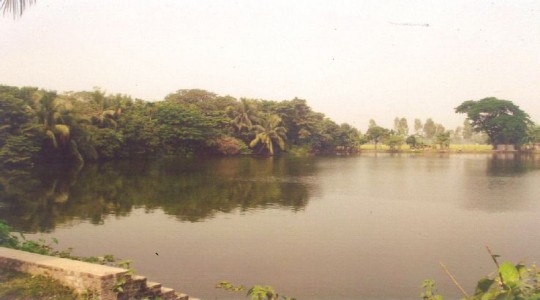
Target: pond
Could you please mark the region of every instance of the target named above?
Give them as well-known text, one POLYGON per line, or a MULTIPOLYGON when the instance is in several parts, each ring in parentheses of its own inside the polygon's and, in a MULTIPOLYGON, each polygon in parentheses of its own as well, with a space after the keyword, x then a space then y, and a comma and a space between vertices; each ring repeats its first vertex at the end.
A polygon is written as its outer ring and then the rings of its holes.
POLYGON ((506 261, 540 262, 540 156, 508 154, 419 154, 373 154, 342 157, 280 158, 237 158, 116 162, 86 166, 80 170, 49 167, 30 174, 22 171, 0 171, 0 217, 30 238, 59 239, 59 248, 73 247, 76 255, 113 254, 117 257, 133 259, 136 272, 183 292, 202 299, 243 299, 243 295, 234 294, 213 288, 221 280, 243 285, 263 284, 271 285, 282 294, 303 299, 419 299, 421 281, 428 278, 436 279, 440 292, 450 298, 458 298, 460 294, 441 269, 438 262, 443 262, 468 291, 472 291, 477 280, 495 269, 485 249, 487 244, 506 261))

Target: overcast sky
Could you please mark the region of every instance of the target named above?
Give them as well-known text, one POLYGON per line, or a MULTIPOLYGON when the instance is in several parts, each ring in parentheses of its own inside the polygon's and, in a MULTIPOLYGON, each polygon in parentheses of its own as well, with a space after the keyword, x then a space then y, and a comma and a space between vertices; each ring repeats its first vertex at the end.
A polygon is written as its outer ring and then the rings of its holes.
POLYGON ((464 116, 455 114, 453 108, 466 100, 476 100, 490 96, 511 100, 531 115, 533 121, 540 122, 540 1, 448 1, 383 1, 247 0, 243 1, 117 0, 39 0, 18 20, 9 16, 0 17, 0 84, 40 87, 59 91, 90 90, 96 85, 111 93, 122 93, 147 100, 159 100, 178 89, 201 88, 223 95, 274 100, 304 98, 314 110, 322 112, 339 123, 348 122, 364 131, 371 117, 380 125, 391 127, 395 116, 407 117, 412 128, 413 118, 431 118, 449 128, 462 124, 464 116))

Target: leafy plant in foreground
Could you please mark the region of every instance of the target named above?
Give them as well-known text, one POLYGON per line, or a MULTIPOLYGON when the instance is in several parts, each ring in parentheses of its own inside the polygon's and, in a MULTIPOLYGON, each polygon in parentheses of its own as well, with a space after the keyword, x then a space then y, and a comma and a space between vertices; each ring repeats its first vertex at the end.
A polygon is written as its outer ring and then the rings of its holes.
POLYGON ((422 287, 425 291, 420 295, 421 299, 426 300, 443 300, 443 296, 436 294, 437 293, 437 289, 434 281, 430 279, 427 279, 423 281, 422 287))
MULTIPOLYGON (((471 296, 466 293, 452 275, 448 271, 444 265, 442 265, 449 276, 456 285, 462 292, 465 300, 501 300, 505 299, 520 300, 540 300, 540 272, 535 264, 528 267, 522 263, 514 264, 510 262, 499 263, 497 258, 501 256, 492 253, 489 247, 486 248, 497 267, 496 275, 488 276, 478 281, 474 294, 471 296)), ((436 291, 435 282, 431 280, 425 280, 423 286, 425 292, 421 294, 421 298, 427 300, 441 300, 444 298, 440 295, 435 295, 436 291)))

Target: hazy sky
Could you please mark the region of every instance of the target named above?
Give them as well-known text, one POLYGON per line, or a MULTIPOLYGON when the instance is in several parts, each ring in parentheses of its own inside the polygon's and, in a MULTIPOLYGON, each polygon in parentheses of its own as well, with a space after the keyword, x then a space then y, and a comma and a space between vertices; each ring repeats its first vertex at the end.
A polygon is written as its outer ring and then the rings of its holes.
POLYGON ((0 84, 41 87, 60 91, 89 90, 96 85, 111 93, 122 93, 148 100, 160 100, 169 93, 179 89, 200 88, 224 95, 275 100, 302 98, 312 107, 338 122, 347 122, 365 130, 371 117, 384 126, 391 127, 395 116, 408 117, 411 128, 415 117, 424 120, 429 117, 451 129, 462 123, 464 116, 455 114, 453 108, 465 100, 476 100, 490 96, 511 100, 531 115, 533 121, 540 122, 540 1, 455 1, 403 1, 341 1, 247 0, 243 1, 117 0, 39 0, 18 20, 8 16, 0 17, 0 84))

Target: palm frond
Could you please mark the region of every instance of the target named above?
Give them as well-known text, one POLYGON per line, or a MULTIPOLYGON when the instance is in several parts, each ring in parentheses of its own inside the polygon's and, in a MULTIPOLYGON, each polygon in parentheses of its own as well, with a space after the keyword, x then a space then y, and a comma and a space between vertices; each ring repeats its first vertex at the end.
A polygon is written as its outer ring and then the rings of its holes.
POLYGON ((256 135, 255 139, 250 142, 250 147, 252 148, 256 146, 259 142, 261 140, 260 135, 256 135))
POLYGON ((47 138, 51 141, 51 145, 52 144, 54 148, 58 148, 58 145, 55 134, 50 130, 46 130, 45 135, 46 133, 47 138))
POLYGON ((54 128, 55 132, 59 134, 58 135, 65 138, 69 137, 70 133, 70 131, 69 127, 63 124, 58 124, 54 126, 54 128))
POLYGON ((35 0, 0 0, 0 8, 5 16, 7 13, 12 14, 14 18, 22 16, 23 13, 27 7, 35 3, 37 1, 35 0))

